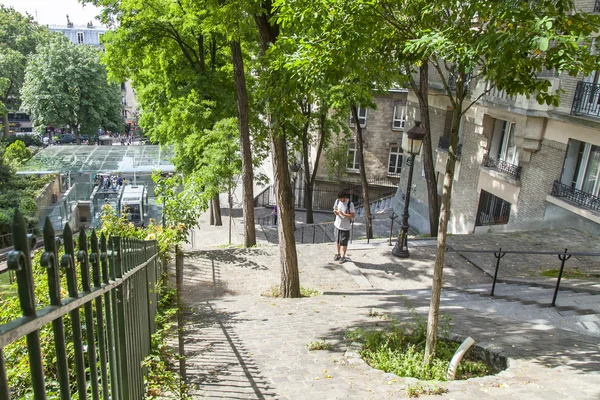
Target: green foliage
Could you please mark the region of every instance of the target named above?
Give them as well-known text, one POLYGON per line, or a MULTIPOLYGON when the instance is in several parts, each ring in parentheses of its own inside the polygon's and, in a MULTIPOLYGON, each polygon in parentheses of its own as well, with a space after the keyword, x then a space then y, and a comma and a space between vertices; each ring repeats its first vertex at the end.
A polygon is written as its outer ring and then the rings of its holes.
POLYGON ((12 135, 6 138, 0 139, 0 143, 5 143, 9 145, 17 141, 20 141, 24 143, 26 147, 34 146, 41 147, 43 144, 41 139, 38 134, 33 133, 31 134, 27 134, 16 136, 17 135, 12 135))
POLYGON ((32 153, 25 145, 22 141, 18 140, 9 145, 6 149, 4 153, 4 161, 8 163, 11 167, 17 168, 32 157, 32 153))
POLYGON ((349 147, 347 139, 339 136, 337 141, 325 150, 325 159, 327 174, 327 179, 340 183, 347 174, 348 152, 349 147))
POLYGON ((324 350, 330 350, 333 346, 332 344, 324 340, 319 340, 315 341, 312 341, 306 344, 306 347, 308 351, 324 350))
MULTIPOLYGON (((383 329, 358 329, 346 332, 345 338, 350 341, 361 343, 360 355, 372 367, 404 377, 412 377, 424 380, 432 380, 445 381, 449 363, 459 344, 446 339, 439 341, 433 362, 429 365, 423 363, 427 330, 426 322, 419 318, 411 325, 403 326, 394 321, 387 327, 383 329)), ((470 352, 467 353, 457 368, 457 379, 467 379, 472 377, 489 375, 489 368, 483 363, 470 357, 470 352)), ((449 326, 447 319, 443 328, 443 336, 447 337, 449 326)))
POLYGON ((444 387, 440 386, 436 384, 425 384, 421 382, 413 385, 408 385, 406 389, 406 393, 407 397, 413 398, 417 398, 423 395, 442 395, 448 393, 448 389, 444 387))
MULTIPOLYGON (((576 268, 564 271, 562 275, 562 279, 598 279, 597 275, 587 273, 576 268)), ((559 269, 553 269, 549 270, 541 271, 540 276, 555 278, 559 275, 559 269)))
POLYGON ((79 133, 90 135, 96 133, 99 127, 110 127, 116 130, 122 125, 121 104, 121 95, 119 87, 115 84, 109 84, 105 67, 99 63, 100 51, 89 46, 82 46, 74 44, 62 34, 59 33, 51 36, 47 43, 38 47, 38 52, 29 60, 22 90, 23 108, 32 115, 34 123, 39 126, 56 125, 70 125, 79 141, 79 133))

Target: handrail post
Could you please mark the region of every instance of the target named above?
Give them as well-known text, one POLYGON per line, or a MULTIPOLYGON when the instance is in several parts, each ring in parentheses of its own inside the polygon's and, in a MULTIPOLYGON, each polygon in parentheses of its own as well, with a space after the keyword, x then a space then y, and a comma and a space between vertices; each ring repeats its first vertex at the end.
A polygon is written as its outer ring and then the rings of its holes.
POLYGON ((389 240, 388 242, 391 247, 392 244, 392 240, 393 230, 394 220, 398 217, 393 210, 391 214, 389 217, 391 221, 390 229, 389 240))
POLYGON ((565 263, 567 260, 571 258, 571 255, 567 254, 567 249, 565 248, 564 254, 559 254, 558 257, 560 261, 561 259, 561 265, 556 285, 553 296, 552 304, 550 305, 555 306, 557 296, 563 272, 565 263))
MULTIPOLYGON (((19 210, 15 210, 12 229, 14 249, 8 254, 7 265, 9 269, 16 271, 19 299, 23 316, 27 318, 36 318, 37 314, 32 272, 31 257, 31 249, 35 243, 35 236, 27 234, 25 221, 19 210)), ((34 397, 37 400, 46 399, 46 393, 39 331, 37 330, 27 335, 26 339, 29 356, 30 368, 34 397)))
POLYGON ((496 259, 496 264, 492 287, 491 291, 490 296, 494 296, 494 293, 496 284, 500 261, 504 256, 505 254, 507 254, 502 252, 502 247, 501 249, 500 247, 498 252, 494 252, 494 256, 496 259))
POLYGON ((305 226, 302 226, 301 231, 301 242, 303 245, 304 241, 303 241, 304 239, 304 232, 305 226))

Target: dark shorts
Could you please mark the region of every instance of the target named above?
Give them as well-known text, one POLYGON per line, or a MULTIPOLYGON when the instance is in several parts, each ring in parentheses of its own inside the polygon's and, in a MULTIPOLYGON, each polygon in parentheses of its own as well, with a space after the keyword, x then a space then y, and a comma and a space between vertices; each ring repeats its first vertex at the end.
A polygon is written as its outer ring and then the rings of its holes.
POLYGON ((350 231, 348 230, 340 230, 338 229, 337 237, 336 239, 336 243, 338 243, 342 246, 348 246, 348 244, 350 236, 350 231))

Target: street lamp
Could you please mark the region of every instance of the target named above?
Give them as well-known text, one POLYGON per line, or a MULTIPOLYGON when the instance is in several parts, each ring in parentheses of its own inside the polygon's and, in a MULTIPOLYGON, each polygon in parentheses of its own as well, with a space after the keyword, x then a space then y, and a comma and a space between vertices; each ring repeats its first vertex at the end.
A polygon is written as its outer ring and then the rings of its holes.
POLYGON ((412 183, 412 179, 415 156, 420 153, 422 142, 426 132, 420 125, 422 121, 415 121, 415 126, 409 130, 404 132, 402 140, 402 148, 404 153, 410 155, 410 157, 407 161, 409 168, 404 210, 402 216, 401 229, 395 245, 392 250, 392 254, 397 257, 406 258, 410 257, 407 244, 409 211, 409 206, 412 183))

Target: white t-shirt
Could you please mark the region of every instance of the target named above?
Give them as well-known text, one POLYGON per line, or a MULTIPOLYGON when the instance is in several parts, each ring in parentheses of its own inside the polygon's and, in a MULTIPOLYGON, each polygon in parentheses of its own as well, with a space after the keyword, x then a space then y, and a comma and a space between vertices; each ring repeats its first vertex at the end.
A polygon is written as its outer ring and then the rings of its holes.
MULTIPOLYGON (((338 229, 347 231, 351 229, 351 218, 341 215, 337 214, 335 219, 334 226, 338 229)), ((334 209, 346 214, 351 213, 355 213, 354 204, 348 200, 344 202, 337 200, 334 205, 334 209)))

